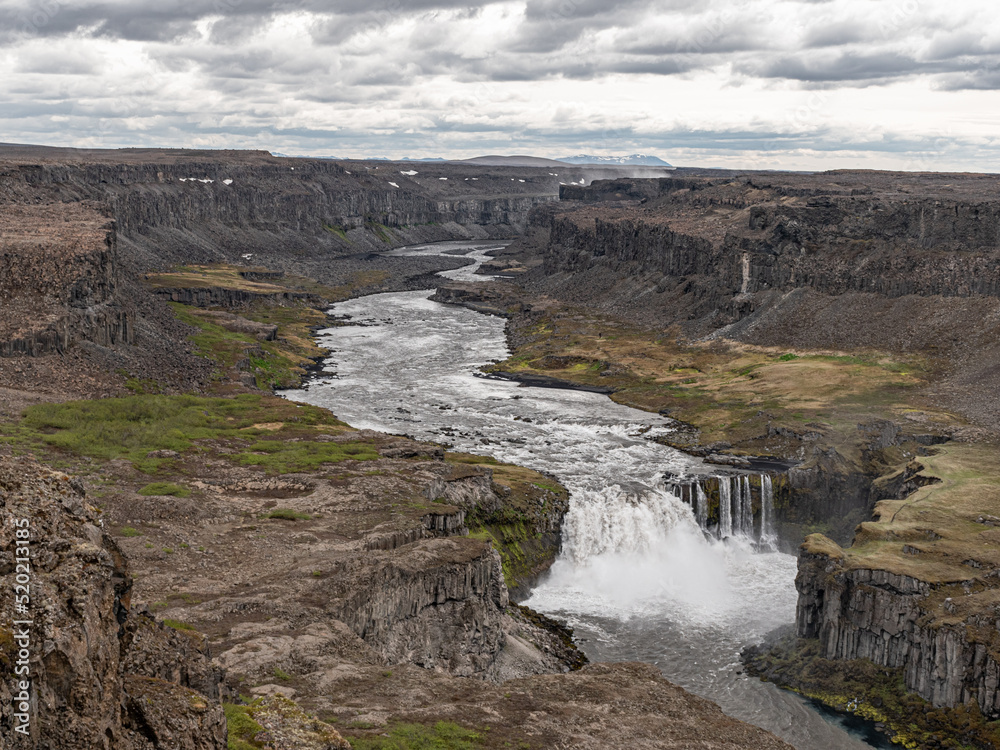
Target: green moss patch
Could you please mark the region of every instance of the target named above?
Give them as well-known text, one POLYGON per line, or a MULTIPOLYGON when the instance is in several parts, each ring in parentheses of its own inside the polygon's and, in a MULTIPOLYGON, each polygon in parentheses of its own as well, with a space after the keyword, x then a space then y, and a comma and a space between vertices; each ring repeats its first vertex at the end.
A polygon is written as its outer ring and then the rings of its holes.
POLYGON ((227 750, 251 750, 265 746, 253 738, 264 732, 264 728, 252 718, 249 712, 249 706, 240 704, 224 703, 223 706, 227 724, 227 750))
POLYGON ((177 620, 168 618, 163 620, 165 626, 178 630, 195 631, 196 629, 190 624, 177 620))
POLYGON ((475 750, 483 745, 483 733, 467 729, 451 722, 441 721, 431 726, 416 724, 397 724, 381 735, 374 737, 347 737, 353 750, 475 750))
POLYGON ((190 490, 182 486, 168 482, 155 482, 146 485, 138 491, 138 494, 145 496, 168 496, 187 497, 191 494, 190 490))
POLYGON ((493 458, 453 452, 447 452, 446 461, 454 466, 452 478, 474 473, 474 466, 490 467, 495 484, 503 497, 501 508, 488 513, 478 508, 468 513, 466 519, 472 537, 491 542, 500 555, 506 584, 514 592, 532 580, 553 562, 558 551, 558 536, 548 530, 560 526, 562 516, 568 508, 568 491, 553 479, 536 471, 515 465, 499 463, 493 458))
POLYGON ((270 519, 286 520, 290 521, 305 520, 311 520, 311 516, 305 513, 285 508, 277 509, 268 513, 266 517, 270 519))

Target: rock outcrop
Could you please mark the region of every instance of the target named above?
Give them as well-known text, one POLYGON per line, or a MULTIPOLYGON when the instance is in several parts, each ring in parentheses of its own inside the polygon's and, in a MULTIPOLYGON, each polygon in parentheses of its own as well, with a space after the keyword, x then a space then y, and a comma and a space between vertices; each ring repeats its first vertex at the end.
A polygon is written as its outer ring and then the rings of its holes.
POLYGON ((0 658, 4 676, 0 683, 0 700, 8 709, 0 713, 0 735, 14 748, 71 748, 110 750, 140 750, 184 748, 191 750, 221 750, 226 744, 224 715, 218 702, 183 685, 191 671, 198 671, 198 660, 191 658, 182 675, 159 663, 153 649, 145 649, 145 670, 162 674, 166 679, 127 673, 127 665, 136 666, 132 648, 140 625, 130 607, 132 581, 126 560, 116 543, 100 527, 93 510, 85 503, 81 483, 29 460, 0 459, 0 580, 0 606, 5 613, 20 613, 0 626, 0 658))
POLYGON ((330 611, 350 628, 389 663, 408 662, 464 676, 483 674, 489 670, 504 644, 503 614, 508 602, 499 556, 488 543, 473 544, 468 540, 433 539, 420 541, 393 551, 387 559, 358 561, 348 565, 329 581, 330 611))
POLYGON ((933 616, 934 603, 929 600, 936 587, 915 577, 878 569, 847 567, 837 550, 806 544, 816 549, 802 549, 796 583, 799 594, 796 616, 797 635, 802 638, 818 638, 823 658, 840 660, 865 659, 885 668, 902 668, 906 687, 940 708, 975 703, 986 717, 1000 717, 1000 661, 988 633, 996 628, 995 615, 986 614, 963 620, 957 617, 944 622, 933 616))
POLYGON ((4 206, 0 215, 0 299, 3 309, 0 319, 0 356, 25 354, 34 356, 64 351, 77 341, 89 341, 103 346, 131 342, 133 337, 134 312, 117 294, 121 282, 115 232, 112 222, 95 207, 82 204, 31 206, 4 206))

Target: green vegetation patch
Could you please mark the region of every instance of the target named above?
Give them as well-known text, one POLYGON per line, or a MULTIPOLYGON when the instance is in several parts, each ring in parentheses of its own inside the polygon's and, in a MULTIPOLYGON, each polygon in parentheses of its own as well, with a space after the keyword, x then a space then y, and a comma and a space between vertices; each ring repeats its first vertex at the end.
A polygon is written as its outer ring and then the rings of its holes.
POLYGON ((229 398, 186 395, 175 396, 153 395, 34 405, 25 411, 21 422, 0 424, 0 440, 23 450, 53 448, 102 460, 127 459, 141 472, 153 473, 166 465, 174 465, 178 458, 147 454, 167 450, 182 454, 194 450, 209 451, 223 441, 228 448, 223 456, 239 464, 259 466, 273 474, 310 470, 322 464, 351 460, 372 460, 379 457, 372 444, 364 442, 315 442, 318 435, 338 432, 347 427, 326 410, 308 405, 300 405, 272 396, 245 394, 229 398))
POLYGON ((551 478, 536 471, 519 466, 499 463, 493 458, 453 452, 447 452, 446 461, 453 465, 452 478, 472 474, 476 465, 487 467, 491 470, 494 483, 499 486, 504 501, 497 510, 487 513, 478 508, 469 512, 466 518, 471 537, 491 542, 500 555, 503 572, 508 588, 515 590, 535 577, 552 563, 558 551, 556 535, 547 533, 548 529, 558 528, 562 514, 568 509, 568 491, 551 478))
POLYGON ((168 482, 153 482, 138 490, 138 494, 145 496, 168 496, 187 497, 191 494, 190 490, 182 486, 168 482))
POLYGON ((386 736, 368 737, 352 737, 347 739, 355 750, 475 750, 483 744, 483 733, 467 729, 451 722, 441 721, 431 726, 416 724, 398 724, 388 730, 386 736))
POLYGON ((324 224, 323 229, 335 235, 345 242, 349 242, 345 228, 339 225, 328 224, 324 224))
POLYGON ((336 443, 290 442, 277 438, 270 438, 253 443, 246 452, 239 454, 238 459, 241 464, 257 466, 273 474, 281 474, 315 469, 325 463, 334 463, 346 460, 375 460, 380 457, 371 444, 363 443, 336 443))
POLYGON ((223 703, 227 726, 227 734, 228 738, 227 745, 228 750, 252 750, 265 746, 261 743, 254 740, 255 736, 265 731, 263 727, 253 719, 249 712, 250 706, 230 703, 223 703))
POLYGON ((387 244, 392 244, 393 240, 392 231, 389 227, 381 223, 373 221, 368 221, 365 225, 368 230, 370 231, 383 242, 387 244))
MULTIPOLYGON (((269 389, 295 386, 300 382, 306 366, 311 363, 308 355, 319 356, 320 352, 315 346, 288 345, 287 341, 261 341, 251 334, 234 332, 213 321, 197 308, 190 307, 177 303, 171 303, 177 318, 197 330, 189 337, 199 355, 215 361, 220 369, 216 376, 224 380, 223 373, 234 368, 243 360, 247 360, 260 388, 269 389)), ((257 320, 267 316, 256 315, 257 320)))
POLYGON ((167 618, 163 620, 165 626, 178 630, 195 631, 196 629, 191 625, 182 621, 167 618))
POLYGON ((285 508, 276 509, 267 514, 266 518, 273 519, 294 521, 301 520, 311 520, 311 516, 308 514, 285 508))

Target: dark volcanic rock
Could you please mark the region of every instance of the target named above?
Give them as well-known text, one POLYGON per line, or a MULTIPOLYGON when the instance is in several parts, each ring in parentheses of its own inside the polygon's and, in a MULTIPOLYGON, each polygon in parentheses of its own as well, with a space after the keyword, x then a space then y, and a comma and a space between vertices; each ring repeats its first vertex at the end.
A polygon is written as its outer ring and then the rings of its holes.
MULTIPOLYGON (((138 750, 148 748, 206 750, 225 747, 224 718, 220 704, 173 681, 127 676, 126 667, 136 631, 129 609, 132 583, 125 559, 115 542, 100 529, 93 509, 85 504, 80 483, 28 460, 0 459, 0 547, 3 551, 0 560, 0 604, 5 612, 14 612, 14 593, 18 575, 29 576, 30 601, 24 614, 30 641, 21 641, 22 626, 0 627, 0 662, 4 667, 0 698, 8 708, 23 688, 13 668, 28 666, 30 682, 28 737, 14 730, 23 723, 9 710, 0 713, 0 736, 14 741, 12 747, 138 750), (29 536, 29 563, 16 563, 15 537, 26 528, 29 536)), ((150 650, 143 661, 154 671, 164 671, 150 650)), ((188 669, 198 671, 196 659, 188 669)))
POLYGON ((953 707, 974 701, 986 717, 1000 717, 1000 664, 991 649, 969 636, 971 631, 994 624, 979 621, 932 627, 926 614, 926 600, 935 587, 914 577, 875 569, 846 567, 836 550, 807 549, 805 545, 799 555, 796 584, 799 594, 796 616, 798 637, 818 638, 823 658, 844 660, 865 659, 885 667, 903 669, 906 687, 937 706, 953 707))

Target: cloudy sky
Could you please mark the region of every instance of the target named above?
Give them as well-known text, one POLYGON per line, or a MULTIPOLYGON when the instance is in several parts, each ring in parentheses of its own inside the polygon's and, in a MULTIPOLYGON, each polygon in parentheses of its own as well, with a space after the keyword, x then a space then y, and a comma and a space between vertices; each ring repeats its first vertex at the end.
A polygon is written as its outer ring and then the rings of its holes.
POLYGON ((429 0, 0 0, 0 141, 75 146, 257 147, 289 154, 408 157, 525 153, 543 156, 651 153, 679 165, 814 169, 856 167, 1000 172, 1000 12, 995 0, 524 0, 509 2, 429 0))

